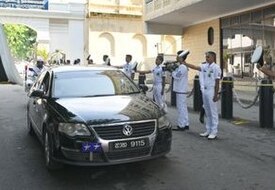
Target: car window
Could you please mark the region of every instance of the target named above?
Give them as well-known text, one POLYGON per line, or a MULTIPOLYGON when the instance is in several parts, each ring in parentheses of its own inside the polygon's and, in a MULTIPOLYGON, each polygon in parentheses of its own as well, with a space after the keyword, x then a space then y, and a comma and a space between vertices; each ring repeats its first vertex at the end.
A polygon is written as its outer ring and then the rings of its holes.
POLYGON ((42 86, 42 82, 45 76, 46 72, 45 72, 40 75, 38 77, 34 85, 34 89, 37 90, 41 90, 42 86))
POLYGON ((94 71, 88 70, 90 71, 76 71, 64 72, 56 73, 54 77, 53 88, 53 97, 82 97, 99 96, 118 95, 122 95, 136 93, 140 92, 136 85, 120 71, 114 70, 98 71, 94 71))
POLYGON ((40 89, 44 91, 45 94, 47 94, 49 86, 49 82, 50 78, 49 77, 50 75, 47 71, 41 83, 40 89))

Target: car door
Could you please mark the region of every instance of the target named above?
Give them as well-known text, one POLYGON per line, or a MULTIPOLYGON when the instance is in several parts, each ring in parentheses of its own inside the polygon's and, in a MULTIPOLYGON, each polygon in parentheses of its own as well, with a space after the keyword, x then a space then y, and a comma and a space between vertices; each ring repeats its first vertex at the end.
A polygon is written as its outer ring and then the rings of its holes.
MULTIPOLYGON (((33 126, 37 132, 41 135, 42 135, 43 117, 45 114, 45 97, 31 97, 30 106, 30 116, 33 126)), ((46 97, 48 92, 49 77, 49 73, 47 72, 45 72, 41 74, 36 83, 33 90, 38 90, 43 91, 43 93, 46 97)))

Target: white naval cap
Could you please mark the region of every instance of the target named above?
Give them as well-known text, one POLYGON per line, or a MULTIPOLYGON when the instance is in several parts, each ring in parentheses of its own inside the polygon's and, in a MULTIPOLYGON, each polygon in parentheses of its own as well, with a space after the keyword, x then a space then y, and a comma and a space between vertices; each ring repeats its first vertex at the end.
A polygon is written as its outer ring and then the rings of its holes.
POLYGON ((254 51, 251 58, 251 62, 252 64, 257 63, 261 65, 262 67, 263 65, 263 56, 264 52, 262 46, 258 46, 254 51))
POLYGON ((181 57, 185 57, 191 52, 188 50, 189 49, 185 50, 177 56, 181 57))

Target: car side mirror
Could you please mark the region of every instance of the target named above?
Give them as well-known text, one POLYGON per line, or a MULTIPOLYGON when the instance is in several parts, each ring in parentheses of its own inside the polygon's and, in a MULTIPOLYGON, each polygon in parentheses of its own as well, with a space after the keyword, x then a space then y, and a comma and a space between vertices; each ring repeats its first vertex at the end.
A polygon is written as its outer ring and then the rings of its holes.
POLYGON ((31 92, 29 96, 32 97, 40 97, 40 98, 44 97, 44 91, 40 90, 35 90, 31 92))

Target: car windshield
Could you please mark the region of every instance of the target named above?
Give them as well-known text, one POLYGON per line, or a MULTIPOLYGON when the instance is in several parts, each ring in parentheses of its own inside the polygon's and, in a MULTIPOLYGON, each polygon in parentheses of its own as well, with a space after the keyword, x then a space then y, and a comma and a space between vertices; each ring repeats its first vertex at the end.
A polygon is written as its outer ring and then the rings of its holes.
POLYGON ((53 97, 57 98, 66 97, 87 97, 102 96, 121 95, 125 95, 129 94, 140 93, 140 92, 136 85, 120 71, 116 70, 107 70, 101 71, 91 70, 85 71, 73 71, 56 73, 54 78, 53 87, 53 97))

